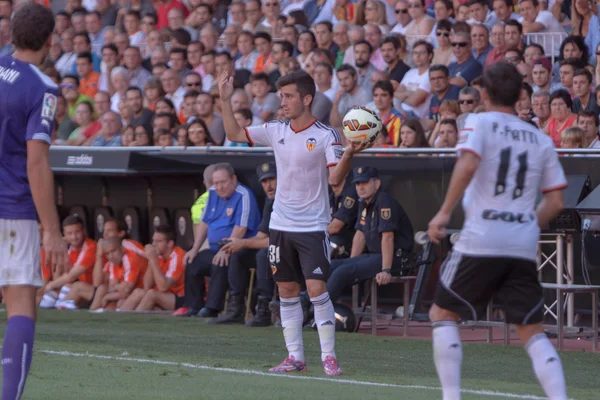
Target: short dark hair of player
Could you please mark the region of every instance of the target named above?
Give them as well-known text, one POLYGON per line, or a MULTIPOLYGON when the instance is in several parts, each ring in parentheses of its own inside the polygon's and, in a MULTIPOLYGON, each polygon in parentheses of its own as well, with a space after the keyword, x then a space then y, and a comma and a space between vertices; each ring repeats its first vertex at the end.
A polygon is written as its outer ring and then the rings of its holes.
POLYGON ((579 122, 580 117, 589 118, 593 118, 595 126, 598 127, 600 126, 600 119, 598 115, 598 114, 593 111, 585 110, 581 110, 583 111, 580 111, 577 117, 577 122, 579 122))
POLYGON ((250 76, 249 81, 250 83, 258 81, 264 81, 268 86, 269 82, 269 78, 267 74, 263 72, 259 72, 261 73, 255 73, 250 76))
POLYGON ((242 108, 233 113, 241 114, 244 119, 252 121, 253 119, 253 114, 251 110, 247 108, 242 108))
POLYGON ((523 28, 522 24, 515 20, 511 19, 512 20, 507 21, 505 25, 508 26, 518 27, 517 28, 520 35, 523 33, 523 28))
POLYGON ((445 77, 449 77, 449 70, 446 65, 437 64, 432 66, 429 69, 429 74, 431 74, 433 72, 439 71, 443 73, 445 77))
POLYGON ((315 96, 316 86, 313 78, 303 70, 290 72, 287 75, 280 77, 276 83, 276 88, 279 90, 284 87, 291 85, 295 85, 302 99, 307 96, 311 96, 311 104, 315 96))
POLYGON ((77 54, 77 59, 86 59, 90 64, 93 63, 93 60, 91 52, 82 52, 77 54))
POLYGON ((63 229, 68 226, 76 225, 80 225, 83 229, 84 224, 82 219, 80 216, 76 215, 70 215, 64 219, 62 225, 63 229))
POLYGON ((11 29, 12 43, 15 48, 21 50, 40 51, 44 46, 55 29, 55 20, 51 10, 41 5, 31 2, 21 7, 14 15, 11 22, 11 29))
POLYGON ((288 41, 280 40, 278 40, 273 43, 273 47, 275 45, 280 45, 283 53, 288 53, 287 57, 291 57, 293 55, 294 49, 293 45, 288 41))
POLYGON ((321 25, 325 26, 328 30, 330 34, 331 33, 333 32, 333 24, 329 21, 321 21, 317 23, 316 22, 315 27, 321 25))
POLYGON ((352 77, 356 77, 357 74, 355 68, 348 64, 342 64, 341 66, 337 68, 336 72, 338 73, 343 72, 348 72, 350 73, 352 77))
POLYGON ((135 86, 130 86, 126 89, 125 93, 131 92, 134 91, 139 93, 141 97, 142 96, 143 96, 141 89, 135 86))
POLYGON ((419 46, 424 46, 428 54, 429 55, 433 55, 434 51, 434 49, 431 43, 427 42, 424 40, 417 40, 413 45, 413 51, 419 46))
POLYGON ((559 89, 551 93, 549 101, 549 105, 554 100, 558 98, 562 99, 565 103, 568 109, 572 109, 573 102, 572 101, 571 96, 568 91, 563 89, 559 89))
POLYGON ((175 236, 173 228, 170 225, 166 224, 162 224, 155 227, 154 230, 155 233, 159 233, 165 235, 167 241, 174 241, 175 236))
POLYGON ((376 82, 373 86, 372 93, 374 94, 376 89, 380 89, 386 91, 392 98, 394 94, 394 89, 392 84, 390 80, 381 80, 376 82))
POLYGON ((590 72, 587 69, 583 68, 579 68, 575 70, 573 77, 580 76, 585 76, 590 84, 592 83, 592 76, 590 72))
POLYGON ((332 65, 324 62, 318 62, 314 67, 316 70, 316 67, 325 67, 331 77, 333 74, 333 69, 332 65))
POLYGON ((272 38, 270 34, 266 32, 258 32, 254 34, 254 40, 255 40, 259 38, 265 39, 266 41, 270 43, 272 42, 272 38))
POLYGON ((357 41, 354 45, 355 50, 357 46, 360 45, 366 45, 369 51, 369 54, 372 54, 373 52, 373 48, 371 44, 365 40, 363 40, 365 39, 357 41))
POLYGON ((519 98, 522 85, 522 77, 514 65, 504 62, 500 62, 486 68, 483 75, 483 86, 492 104, 500 106, 514 107, 519 98))
POLYGON ((182 55, 184 60, 187 60, 187 50, 184 48, 174 47, 176 48, 172 48, 169 53, 171 55, 176 54, 180 54, 182 55))
POLYGON ((190 33, 186 30, 182 28, 180 28, 175 30, 171 33, 171 37, 175 39, 178 43, 184 46, 188 46, 191 42, 191 37, 190 33))

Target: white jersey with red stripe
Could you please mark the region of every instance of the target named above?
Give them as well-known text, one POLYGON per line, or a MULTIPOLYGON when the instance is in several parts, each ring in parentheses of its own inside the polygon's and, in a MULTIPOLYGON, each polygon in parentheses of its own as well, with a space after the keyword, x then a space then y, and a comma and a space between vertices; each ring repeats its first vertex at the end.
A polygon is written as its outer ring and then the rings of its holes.
POLYGON ((328 184, 328 168, 337 164, 342 157, 343 149, 340 136, 336 130, 315 120, 303 129, 294 131, 289 121, 273 121, 257 126, 247 127, 246 132, 250 145, 266 146, 273 147, 277 170, 277 186, 273 210, 271 215, 270 228, 282 231, 295 232, 303 232, 326 231, 331 218, 330 214, 328 184))
POLYGON ((453 247, 458 251, 467 255, 518 258, 536 260, 537 245, 540 235, 535 209, 541 191, 545 193, 554 190, 561 190, 567 186, 566 178, 551 139, 537 128, 513 115, 497 112, 470 114, 459 134, 459 140, 456 147, 459 155, 465 151, 474 152, 480 159, 480 163, 463 197, 463 206, 465 213, 465 221, 459 239, 453 247))

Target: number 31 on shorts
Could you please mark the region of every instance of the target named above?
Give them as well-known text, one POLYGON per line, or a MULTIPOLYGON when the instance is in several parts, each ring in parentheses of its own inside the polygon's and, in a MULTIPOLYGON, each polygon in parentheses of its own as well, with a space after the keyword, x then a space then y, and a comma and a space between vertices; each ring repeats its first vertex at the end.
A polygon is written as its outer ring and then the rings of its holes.
POLYGON ((273 274, 275 274, 277 270, 277 264, 279 264, 280 260, 280 247, 278 246, 273 245, 269 245, 268 254, 269 252, 269 261, 272 271, 273 274))

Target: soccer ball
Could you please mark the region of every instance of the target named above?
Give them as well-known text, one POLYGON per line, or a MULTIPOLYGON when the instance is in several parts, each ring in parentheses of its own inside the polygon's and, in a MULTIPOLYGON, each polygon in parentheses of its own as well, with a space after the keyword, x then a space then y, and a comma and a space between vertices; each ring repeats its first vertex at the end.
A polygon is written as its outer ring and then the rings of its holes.
POLYGON ((344 116, 343 123, 343 131, 346 138, 352 142, 365 142, 372 143, 382 129, 382 122, 376 113, 370 109, 360 106, 355 106, 344 116))

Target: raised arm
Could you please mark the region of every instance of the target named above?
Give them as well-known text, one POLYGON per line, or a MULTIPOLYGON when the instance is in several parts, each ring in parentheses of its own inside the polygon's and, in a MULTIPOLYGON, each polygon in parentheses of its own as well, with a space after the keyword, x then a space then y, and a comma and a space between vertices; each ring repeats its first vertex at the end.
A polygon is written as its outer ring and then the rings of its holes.
POLYGON ((234 90, 233 85, 233 77, 229 76, 227 71, 224 71, 219 78, 218 84, 221 104, 221 110, 226 136, 231 142, 249 143, 249 142, 245 129, 241 128, 235 119, 231 104, 231 99, 234 90))

